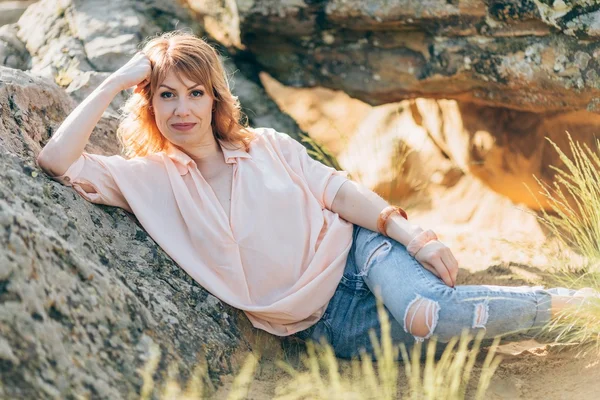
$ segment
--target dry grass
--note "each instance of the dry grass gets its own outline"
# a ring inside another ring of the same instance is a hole
[[[372,332],[371,339],[374,345],[376,362],[367,353],[351,362],[351,373],[343,373],[330,345],[307,343],[307,353],[303,359],[303,368],[296,370],[287,362],[281,361],[277,363],[290,376],[278,383],[274,398],[280,400],[313,399],[376,399],[389,400],[401,398],[398,389],[401,362],[396,361],[401,353],[403,361],[405,377],[408,384],[407,397],[413,399],[461,399],[465,398],[477,357],[480,353],[481,336],[474,338],[465,334],[449,343],[437,362],[434,357],[436,342],[429,341],[424,366],[421,360],[421,344],[416,344],[409,353],[404,345],[398,347],[392,343],[389,320],[380,302],[379,314],[382,324],[382,339],[381,344]],[[206,378],[206,365],[198,366],[184,391],[176,382],[176,369],[169,366],[168,381],[160,388],[156,388],[152,378],[160,358],[160,352],[157,347],[152,347],[149,359],[143,369],[139,370],[144,382],[140,399],[147,400],[155,390],[160,399],[179,399],[186,400],[206,398],[207,393],[203,384]],[[228,399],[235,400],[246,398],[258,364],[258,356],[250,354],[235,379],[228,393]],[[496,353],[498,338],[489,349],[481,367],[477,384],[471,397],[482,400],[500,360]]]
[[[548,139],[564,164],[563,168],[552,167],[556,173],[555,181],[550,185],[537,181],[541,189],[540,193],[548,202],[550,208],[541,212],[540,220],[566,250],[563,254],[567,255],[558,261],[558,268],[553,277],[562,286],[578,289],[588,287],[600,292],[600,143],[598,140],[594,151],[586,145],[575,142],[567,132],[572,158],[568,157],[555,143]],[[557,341],[582,345],[582,349],[595,348],[600,354],[600,298],[589,298],[583,304],[571,307],[561,312],[548,328],[558,332]],[[580,257],[572,257],[568,256],[570,250],[575,251]]]
[[[381,344],[372,332],[371,339],[374,344],[376,363],[370,355],[364,354],[358,359],[352,361],[350,374],[342,374],[331,347],[327,344],[315,345],[310,342],[307,346],[308,353],[304,360],[304,368],[300,371],[280,362],[280,366],[289,373],[291,379],[278,387],[275,399],[282,400],[313,399],[373,399],[390,400],[400,398],[398,391],[399,376],[401,364],[396,361],[400,352],[402,356],[405,376],[408,383],[407,397],[413,399],[464,399],[477,356],[480,352],[481,335],[474,339],[465,333],[459,338],[455,338],[449,343],[438,361],[434,359],[436,342],[431,340],[427,346],[427,355],[423,366],[421,359],[421,344],[417,343],[409,353],[403,343],[398,347],[392,343],[389,322],[380,302],[379,315],[382,326],[382,339]],[[481,368],[481,372],[473,398],[483,399],[491,379],[500,361],[500,357],[495,354],[499,340],[497,339],[489,350]]]
[[[541,220],[560,241],[566,246],[574,249],[591,261],[600,261],[600,206],[600,158],[598,154],[600,147],[600,142],[596,142],[596,151],[592,151],[586,144],[582,145],[573,141],[572,137],[567,133],[569,140],[569,144],[573,157],[569,158],[555,143],[548,139],[559,155],[560,159],[564,164],[563,168],[550,167],[556,172],[555,180],[551,185],[545,184],[536,178],[541,189],[540,193],[548,202],[551,208],[547,211],[543,209]]]

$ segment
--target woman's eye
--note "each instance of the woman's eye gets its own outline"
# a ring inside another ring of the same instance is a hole
[[[165,91],[160,94],[160,97],[165,98],[171,98],[175,95],[171,92]],[[204,94],[204,92],[200,90],[195,90],[190,93],[192,93],[192,97],[202,97]]]

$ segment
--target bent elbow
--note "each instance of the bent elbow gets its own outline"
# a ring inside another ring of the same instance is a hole
[[[37,164],[43,172],[50,176],[58,176],[62,174],[55,168],[55,164],[51,161],[48,159],[49,158],[42,153],[44,152],[40,152],[36,158],[36,162]]]

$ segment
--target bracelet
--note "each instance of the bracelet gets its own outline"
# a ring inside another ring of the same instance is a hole
[[[406,212],[402,208],[395,206],[388,206],[381,211],[378,218],[377,224],[377,228],[379,232],[383,235],[387,237],[388,236],[386,230],[386,224],[388,219],[393,213],[397,213],[403,217],[404,219],[408,219]]]
[[[422,249],[424,245],[431,241],[438,240],[437,235],[431,230],[427,230],[420,233],[411,240],[406,247],[409,254],[414,258],[418,252]]]

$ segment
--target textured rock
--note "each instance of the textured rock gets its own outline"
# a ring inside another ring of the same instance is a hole
[[[459,104],[461,118],[464,129],[461,134],[466,145],[460,154],[451,154],[452,158],[461,165],[466,165],[469,171],[497,192],[505,195],[515,202],[524,204],[536,210],[540,206],[533,198],[527,187],[535,193],[539,193],[539,187],[533,175],[547,183],[554,181],[555,173],[552,167],[562,167],[563,163],[555,150],[545,138],[553,140],[570,158],[571,154],[568,146],[567,131],[579,143],[588,145],[592,149],[597,149],[598,129],[600,125],[600,115],[583,111],[576,111],[561,113],[531,113],[511,110],[477,106],[470,104]],[[537,196],[542,206],[547,205],[541,196]],[[447,143],[453,143],[457,138],[447,137]]]
[[[16,22],[19,18],[24,12],[28,6],[36,2],[38,0],[2,0],[0,3],[0,26],[2,26]]]
[[[29,69],[30,56],[25,46],[17,36],[18,28],[16,24],[11,24],[0,27],[0,65],[18,69]]]
[[[0,232],[0,398],[97,398],[114,399],[139,397],[142,379],[138,370],[147,360],[154,346],[160,346],[162,356],[154,377],[158,387],[167,379],[169,364],[178,366],[180,381],[188,379],[194,365],[205,363],[208,371],[207,384],[219,384],[221,375],[235,372],[240,357],[248,353],[256,332],[242,313],[222,303],[197,284],[164,253],[145,232],[134,217],[122,210],[88,203],[71,189],[47,178],[35,164],[35,157],[69,112],[108,75],[122,65],[137,48],[139,40],[152,33],[195,25],[185,9],[170,3],[122,1],[109,3],[97,1],[43,1],[31,6],[16,25],[7,27],[9,50],[24,53],[22,60],[12,65],[26,68],[27,72],[0,66]],[[253,126],[271,126],[300,139],[302,132],[290,117],[284,115],[266,95],[251,66],[237,66],[227,60],[227,68],[232,72],[242,68],[249,77],[237,72],[233,84]],[[123,91],[95,129],[85,151],[109,155],[121,152],[114,134],[118,122],[115,112],[129,93]],[[265,340],[280,348],[280,342],[269,337]],[[319,147],[306,142],[310,150],[319,151]]]
[[[104,79],[123,65],[139,48],[139,42],[149,36],[175,29],[189,30],[201,35],[204,28],[194,21],[192,11],[174,2],[121,0],[108,3],[98,0],[42,0],[28,8],[16,25],[16,34],[28,52],[27,57],[31,58],[27,69],[33,74],[53,80],[67,91],[78,103],[90,94]],[[226,67],[232,76],[240,68],[243,72],[234,75],[232,84],[253,126],[269,126],[287,133],[298,140],[305,136],[292,119],[280,111],[276,105],[266,94],[258,78],[256,69],[253,65],[235,64],[226,58]],[[116,97],[105,115],[114,118],[118,117],[118,109],[128,95],[127,90]],[[319,154],[324,162],[330,165],[337,165],[334,158],[321,150],[319,146],[309,141],[304,145]],[[0,30],[0,45],[2,39]]]
[[[462,1],[428,0],[371,1],[351,0],[298,1],[244,0],[233,2],[187,0],[201,18],[212,18],[208,28],[213,33],[234,21],[234,28],[229,28],[226,45],[241,49],[239,58],[253,58],[271,75],[284,84],[305,87],[319,86],[340,90],[373,106],[416,98],[440,99],[438,103],[425,100],[415,102],[418,118],[411,118],[404,112],[397,118],[385,111],[375,111],[354,140],[354,147],[367,155],[368,163],[352,160],[353,156],[342,155],[343,165],[356,176],[362,176],[369,187],[390,198],[399,198],[415,190],[418,183],[433,180],[447,181],[446,173],[453,175],[454,167],[475,175],[496,191],[531,207],[538,207],[525,185],[536,191],[534,175],[548,182],[555,176],[550,166],[561,166],[561,162],[544,137],[564,145],[567,130],[579,141],[593,145],[600,121],[600,78],[598,74],[600,53],[600,5],[597,1],[511,0],[468,0]],[[427,134],[439,150],[428,147],[424,154],[410,154],[404,170],[397,170],[398,146],[417,150],[410,142],[426,140],[417,120],[429,126]],[[438,171],[428,160],[437,160],[440,153],[448,157],[455,166],[443,162]],[[401,133],[388,130],[395,124],[401,124]],[[442,99],[453,99],[458,103],[443,103]],[[377,148],[377,141],[388,144]]]
[[[452,187],[463,174],[459,168],[445,156],[436,142],[431,138],[431,125],[435,124],[437,132],[445,128],[451,128],[438,121],[424,121],[424,113],[419,113],[417,103],[423,108],[437,107],[438,103],[434,100],[420,99],[375,107],[358,127],[347,147],[339,157],[339,162],[355,179],[390,201],[399,203],[412,194],[419,192],[427,193],[429,184],[439,184]]]
[[[82,100],[107,76],[124,64],[138,49],[139,43],[146,37],[165,30],[171,30],[177,27],[183,29],[195,29],[196,25],[190,20],[188,11],[180,6],[171,2],[149,1],[139,2],[128,0],[110,2],[95,0],[42,0],[28,8],[18,22],[18,36],[25,45],[31,56],[31,73],[55,80],[62,87],[68,88],[69,93],[78,101]],[[115,115],[119,104],[125,99],[119,95],[112,104],[111,112]]]
[[[187,0],[200,16],[211,16],[211,32],[228,30],[228,44],[246,48],[270,74],[285,84],[304,87],[321,86],[341,90],[372,105],[382,104],[416,97],[449,98],[485,105],[537,112],[575,110],[599,112],[600,82],[597,72],[600,46],[594,38],[600,35],[600,6],[595,1],[479,0],[456,1],[436,0],[367,1],[357,0],[329,0],[316,2],[263,0],[227,2]],[[227,15],[220,26],[218,15]]]
[[[34,157],[75,104],[55,83],[14,70],[0,67],[0,107],[2,114],[0,130],[0,222],[2,226],[0,238],[0,352],[1,398],[72,398],[76,396],[113,399],[127,398],[140,391],[142,380],[136,370],[148,359],[151,344],[160,346],[163,356],[155,378],[160,383],[166,378],[166,363],[175,363],[185,377],[198,362],[206,362],[212,379],[231,371],[235,364],[234,354],[249,349],[238,326],[244,326],[244,317],[219,301],[207,302],[209,295],[169,258],[139,226],[134,218],[122,210],[88,203],[70,189],[48,179],[35,164]],[[103,154],[105,137],[112,134],[115,122],[105,121],[95,131],[86,150]]]
[[[575,140],[595,150],[600,116],[586,111],[542,114],[488,107],[448,100],[418,99],[394,104],[375,107],[357,130],[347,148],[339,157],[339,162],[364,184],[387,198],[405,201],[407,196],[420,190],[421,199],[432,191],[424,190],[431,184],[452,187],[463,174],[474,175],[496,192],[505,196],[514,202],[536,209],[547,205],[542,196],[533,197],[531,192],[538,193],[539,187],[534,176],[547,183],[552,182],[555,176],[554,167],[562,168],[563,164],[555,150],[545,138],[548,138],[560,146],[566,154],[570,155],[565,132],[569,132]]]

